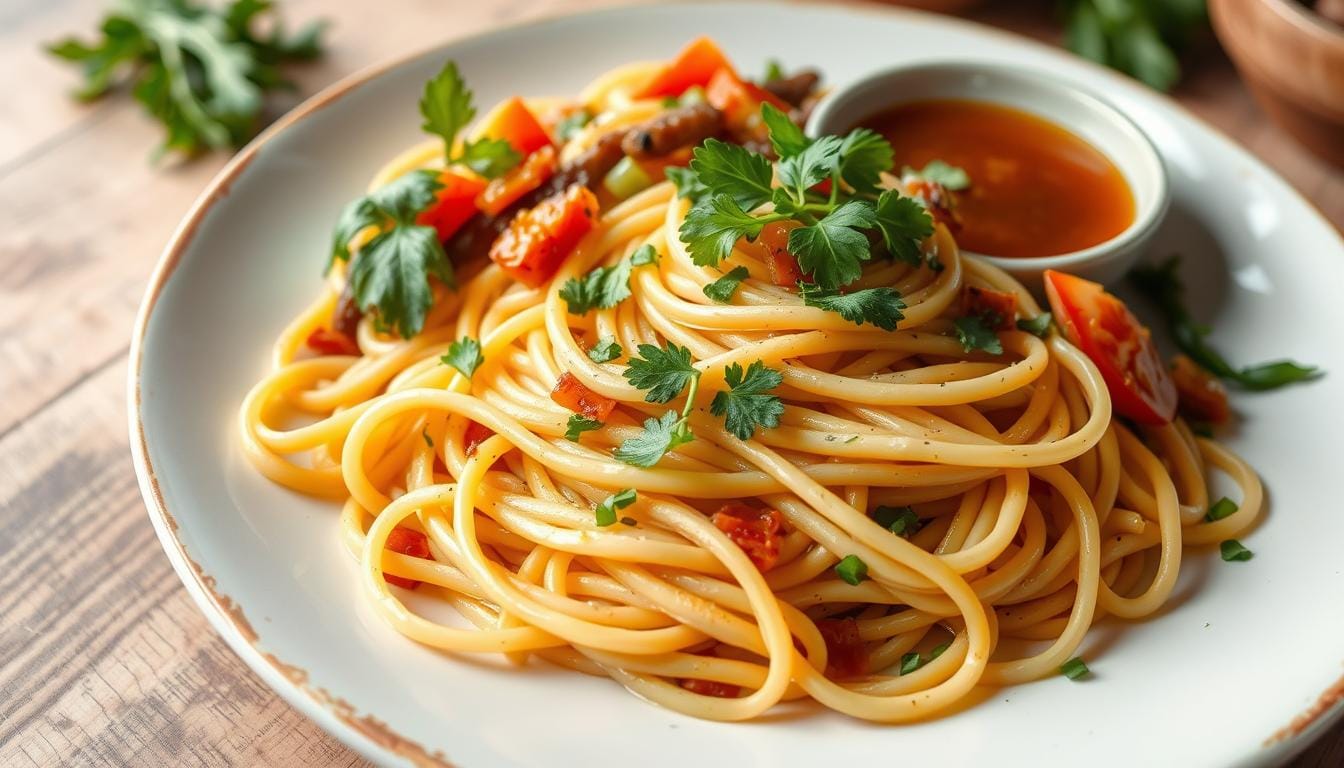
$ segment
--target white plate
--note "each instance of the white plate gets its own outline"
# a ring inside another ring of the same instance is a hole
[[[546,21],[461,41],[334,86],[288,116],[247,149],[216,179],[170,243],[146,294],[131,354],[131,442],[150,515],[179,574],[220,633],[271,686],[328,730],[373,760],[392,764],[427,760],[430,754],[463,765],[781,765],[872,756],[940,764],[1241,765],[1279,762],[1335,719],[1326,693],[1344,674],[1344,523],[1338,486],[1344,417],[1344,244],[1326,221],[1285,184],[1247,153],[1151,91],[1060,52],[954,20],[907,13],[802,5],[709,4],[632,8]],[[824,711],[771,722],[732,725],[696,721],[635,700],[612,682],[536,665],[517,671],[494,659],[450,657],[410,643],[366,609],[350,559],[339,542],[336,506],[300,497],[264,480],[244,461],[234,434],[239,400],[265,368],[270,340],[315,293],[334,217],[381,163],[418,137],[417,99],[423,84],[447,57],[458,60],[482,105],[516,94],[570,94],[610,65],[669,55],[689,38],[712,33],[748,72],[773,55],[791,66],[818,65],[834,84],[901,61],[965,58],[1043,69],[1108,96],[1153,137],[1172,173],[1174,210],[1158,239],[1158,253],[1184,252],[1197,313],[1216,327],[1214,339],[1240,362],[1288,355],[1322,365],[1332,374],[1313,384],[1234,400],[1244,417],[1232,445],[1263,473],[1271,514],[1245,541],[1257,554],[1251,562],[1226,564],[1209,550],[1187,556],[1176,598],[1163,614],[1139,625],[1100,627],[1084,643],[1096,677],[1081,685],[1059,678],[997,692],[966,712],[917,726],[877,727]],[[1286,741],[1275,736],[1300,716],[1305,732]]]

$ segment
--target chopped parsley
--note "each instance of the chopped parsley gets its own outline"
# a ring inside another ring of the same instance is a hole
[[[674,411],[668,411],[660,417],[647,419],[643,423],[643,433],[625,440],[615,449],[613,456],[624,463],[643,468],[653,467],[669,451],[694,439],[686,418],[680,416]]]
[[[602,422],[597,420],[584,417],[578,414],[572,414],[567,421],[564,438],[573,442],[578,442],[582,433],[599,429],[603,426]]]
[[[1063,664],[1060,668],[1060,673],[1069,679],[1075,681],[1090,675],[1090,671],[1085,662],[1079,657],[1074,657]]]
[[[750,439],[758,427],[772,428],[777,426],[785,408],[780,398],[767,393],[783,382],[782,374],[765,366],[761,359],[749,364],[745,372],[738,362],[726,367],[724,375],[730,390],[717,392],[710,405],[712,415],[724,416],[727,429],[742,440]]]
[[[1049,334],[1053,319],[1051,312],[1042,312],[1035,317],[1030,319],[1018,319],[1015,326],[1020,330],[1029,333],[1040,338],[1046,338]]]
[[[935,159],[926,164],[922,169],[916,170],[908,166],[903,168],[902,175],[914,175],[940,185],[950,191],[960,191],[969,187],[971,183],[969,175],[964,169],[949,164],[939,159]]]
[[[632,266],[641,266],[655,264],[658,262],[659,255],[652,245],[645,244],[631,254],[630,259]]]
[[[569,141],[585,126],[591,121],[592,117],[586,109],[580,108],[559,121],[555,127],[556,136],[562,141]]]
[[[458,370],[465,377],[470,379],[478,368],[483,364],[484,360],[479,342],[471,337],[464,337],[459,340],[451,343],[446,354],[440,357],[441,362]]]
[[[597,344],[590,348],[587,352],[589,359],[596,363],[602,363],[609,362],[618,358],[623,354],[623,350],[620,344],[616,342],[613,337],[604,337],[599,340]]]
[[[609,496],[595,508],[595,515],[596,525],[603,527],[609,526],[618,522],[617,511],[629,506],[635,502],[637,497],[635,489],[627,488]]]
[[[702,290],[705,296],[718,303],[724,304],[729,303],[741,282],[749,277],[749,272],[746,267],[737,266],[711,283],[704,286]]]
[[[642,344],[637,347],[638,356],[631,358],[623,376],[636,388],[647,391],[646,401],[654,403],[666,403],[678,396],[688,383],[699,380],[700,372],[692,365],[690,349],[668,342],[666,347],[662,348],[649,344]]]
[[[904,316],[902,311],[906,306],[899,292],[889,287],[875,287],[844,293],[837,290],[829,290],[810,283],[799,283],[799,293],[805,305],[837,313],[847,320],[859,325],[867,323],[888,331],[894,331]]]
[[[921,655],[917,652],[912,652],[902,655],[899,668],[899,675],[904,675],[909,674],[917,670],[922,666]]]
[[[996,355],[1003,355],[1003,348],[999,337],[993,330],[986,326],[983,320],[978,317],[973,316],[959,318],[954,321],[954,325],[957,338],[966,352],[981,350]]]
[[[1237,540],[1233,539],[1220,542],[1220,551],[1222,559],[1227,562],[1240,561],[1244,562],[1250,560],[1253,556],[1253,552],[1248,549]]]
[[[1217,521],[1227,517],[1237,512],[1239,508],[1237,504],[1226,497],[1223,497],[1210,507],[1205,516],[1205,520],[1209,522]]]
[[[879,525],[889,530],[894,534],[908,537],[918,531],[923,526],[918,516],[910,506],[893,507],[889,506],[879,506],[872,512],[872,519]]]
[[[761,82],[768,82],[774,80],[778,80],[784,77],[782,66],[778,60],[773,58],[766,61],[763,77]]]
[[[833,568],[838,577],[847,583],[856,586],[868,578],[868,568],[865,562],[856,555],[851,554],[846,556]]]
[[[610,309],[630,296],[629,279],[631,274],[632,266],[628,260],[622,259],[616,265],[597,268],[580,277],[569,278],[559,290],[559,297],[566,302],[569,314],[582,315],[593,309]]]

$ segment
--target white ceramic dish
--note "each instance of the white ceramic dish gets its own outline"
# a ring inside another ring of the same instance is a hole
[[[874,73],[832,91],[816,108],[807,127],[813,135],[845,132],[863,120],[899,104],[932,99],[958,99],[994,103],[1035,114],[1065,128],[1101,151],[1119,168],[1135,199],[1135,219],[1124,231],[1097,245],[1063,254],[1033,258],[1004,258],[976,253],[1027,284],[1040,288],[1042,271],[1054,268],[1107,284],[1117,282],[1148,249],[1169,207],[1169,186],[1165,169],[1155,146],[1125,114],[1084,87],[1053,75],[1053,71],[1004,66],[1003,61],[971,61],[902,65]]]
[[[134,334],[130,368],[131,444],[151,518],[178,573],[219,632],[270,685],[319,724],[373,760],[392,765],[440,759],[462,765],[795,765],[866,759],[958,765],[1260,765],[1281,761],[1337,718],[1344,656],[1344,515],[1338,514],[1338,437],[1344,430],[1344,349],[1327,330],[1344,326],[1344,245],[1329,224],[1284,183],[1238,147],[1143,87],[1056,51],[965,23],[911,13],[818,6],[717,3],[625,9],[548,21],[460,41],[336,85],[281,121],[239,156],[210,187],[176,234],[151,281]],[[535,665],[518,671],[497,659],[451,657],[411,644],[365,609],[351,562],[339,542],[336,506],[290,494],[255,474],[238,450],[234,422],[239,400],[265,368],[272,337],[316,291],[331,227],[339,210],[384,160],[418,137],[416,105],[423,82],[450,56],[458,61],[483,104],[517,93],[567,94],[616,63],[671,54],[689,38],[714,33],[745,70],[777,55],[788,65],[819,64],[835,83],[898,64],[973,53],[977,60],[1048,71],[1104,94],[1152,137],[1171,173],[1173,209],[1155,239],[1158,252],[1184,251],[1195,311],[1239,362],[1289,355],[1322,365],[1330,374],[1310,386],[1234,399],[1243,421],[1230,442],[1262,472],[1271,502],[1269,516],[1245,541],[1257,554],[1249,563],[1222,564],[1215,551],[1189,554],[1172,607],[1145,624],[1099,627],[1084,644],[1096,677],[1082,685],[1058,678],[995,693],[964,713],[915,726],[881,728],[820,711],[737,726],[696,721],[636,701],[613,683]]]

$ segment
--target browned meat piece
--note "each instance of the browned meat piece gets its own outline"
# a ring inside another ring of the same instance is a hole
[[[723,114],[711,105],[702,102],[673,109],[626,132],[620,145],[625,154],[637,159],[664,156],[680,148],[701,143],[704,139],[716,135],[723,127]]]
[[[794,75],[767,81],[761,87],[783,100],[796,107],[801,106],[805,98],[815,90],[820,81],[820,75],[814,71],[806,70]]]
[[[362,313],[353,294],[351,284],[348,279],[333,310],[331,326],[332,330],[353,339],[357,338],[357,326],[362,317]]]

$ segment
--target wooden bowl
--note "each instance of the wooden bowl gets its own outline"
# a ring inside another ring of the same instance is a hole
[[[1344,29],[1293,0],[1210,0],[1209,9],[1214,31],[1256,99],[1276,123],[1313,152],[1344,169]]]

